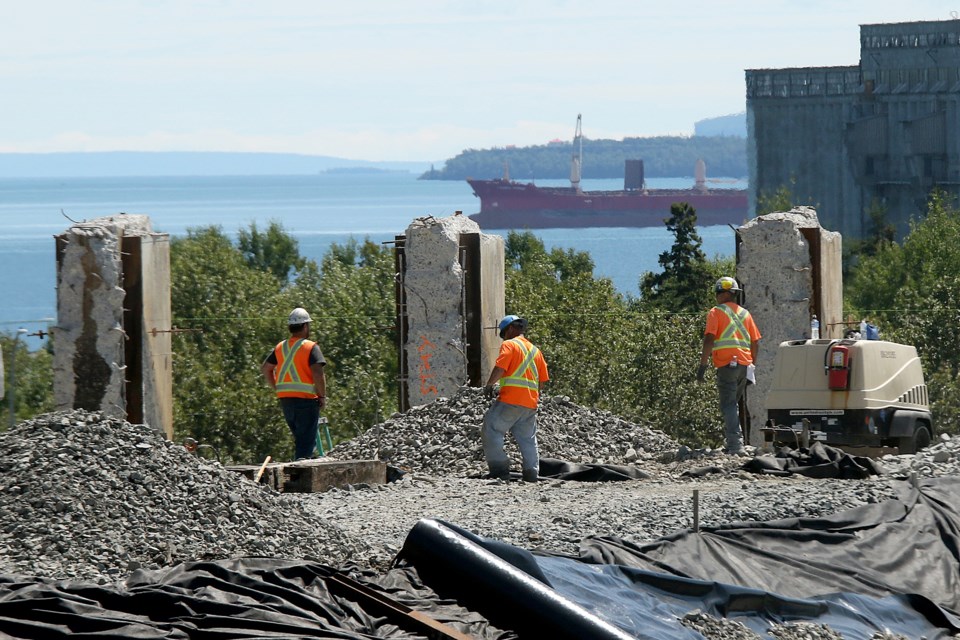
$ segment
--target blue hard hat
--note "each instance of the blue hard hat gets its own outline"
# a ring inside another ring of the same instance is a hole
[[[498,328],[499,336],[503,339],[506,328],[514,323],[520,323],[523,330],[525,330],[528,322],[524,319],[516,315],[507,315],[499,322]]]

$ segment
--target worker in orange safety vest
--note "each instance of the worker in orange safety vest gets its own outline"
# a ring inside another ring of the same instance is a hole
[[[326,362],[317,342],[309,340],[311,318],[306,310],[298,307],[293,310],[288,318],[289,338],[278,343],[262,364],[261,371],[269,386],[275,390],[286,421],[294,438],[296,460],[313,457],[317,442],[320,410],[326,406],[324,369]]]
[[[746,455],[739,417],[739,402],[743,397],[748,378],[748,370],[753,368],[759,347],[761,335],[749,311],[737,304],[737,296],[741,289],[736,280],[730,277],[722,277],[715,284],[716,305],[708,312],[700,361],[696,377],[699,382],[703,382],[706,368],[711,359],[716,370],[716,376],[721,412],[724,420],[725,452],[732,455]]]
[[[491,477],[509,480],[509,460],[504,450],[505,435],[509,432],[516,441],[522,457],[522,477],[524,481],[535,482],[539,476],[539,455],[536,434],[536,417],[539,400],[540,385],[549,379],[546,362],[541,352],[524,335],[528,324],[526,320],[515,315],[507,315],[498,323],[499,334],[503,342],[497,359],[485,387],[487,398],[497,398],[485,415],[481,434],[484,452]],[[499,395],[495,386],[499,381]]]

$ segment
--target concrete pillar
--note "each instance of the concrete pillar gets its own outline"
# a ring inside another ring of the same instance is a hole
[[[503,238],[480,233],[478,225],[466,216],[455,215],[443,218],[426,217],[416,219],[406,230],[404,244],[405,266],[402,276],[406,321],[406,341],[402,346],[407,378],[407,397],[409,406],[426,404],[440,397],[449,397],[478,375],[470,375],[470,352],[478,353],[481,364],[479,375],[484,378],[489,375],[500,342],[493,328],[503,313],[504,261]],[[471,258],[467,251],[480,252]],[[473,265],[470,273],[463,265]],[[479,350],[472,343],[479,339]]]
[[[172,437],[172,379],[170,333],[171,325],[170,304],[169,243],[167,234],[153,234],[148,216],[121,214],[78,223],[57,237],[57,294],[58,320],[54,340],[54,399],[58,409],[78,408],[101,411],[108,415],[148,424]]]
[[[821,228],[815,210],[809,207],[796,207],[789,212],[769,214],[757,217],[738,229],[737,278],[744,290],[744,306],[751,312],[763,337],[756,367],[757,384],[748,388],[747,409],[751,418],[750,445],[761,446],[763,439],[761,429],[767,421],[765,399],[770,386],[776,352],[781,341],[809,339],[811,315],[816,313],[821,323],[821,338],[842,338],[844,327],[842,320],[842,296],[841,235]]]

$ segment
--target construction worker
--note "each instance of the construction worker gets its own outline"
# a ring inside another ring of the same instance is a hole
[[[749,311],[737,304],[737,295],[741,290],[736,280],[730,277],[722,277],[715,284],[715,293],[717,305],[708,312],[702,348],[700,364],[697,371],[696,381],[703,382],[706,368],[712,358],[715,369],[721,411],[724,422],[726,447],[725,452],[732,455],[744,455],[743,434],[740,425],[738,407],[746,386],[748,369],[756,360],[761,335]]]
[[[540,385],[549,379],[546,362],[540,350],[523,336],[528,324],[526,320],[515,315],[507,315],[498,324],[499,336],[503,341],[496,362],[485,387],[485,393],[488,398],[497,398],[483,418],[482,441],[485,456],[491,477],[509,480],[509,460],[504,450],[505,435],[509,432],[516,441],[522,457],[522,477],[524,481],[535,482],[539,475],[539,455],[536,434],[536,420]],[[499,381],[499,396],[495,386]]]
[[[294,438],[296,460],[313,457],[317,442],[320,410],[326,406],[324,369],[326,362],[317,342],[309,340],[311,318],[306,310],[298,307],[291,312],[288,319],[289,338],[278,343],[262,364],[262,373],[269,386],[275,390],[286,421]]]

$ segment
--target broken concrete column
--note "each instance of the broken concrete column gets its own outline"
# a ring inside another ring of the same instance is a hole
[[[172,372],[170,366],[169,242],[166,234],[153,234],[148,216],[121,214],[78,223],[57,238],[57,296],[58,318],[54,346],[54,398],[58,409],[80,408],[151,425],[172,436]]]
[[[738,229],[738,249],[737,278],[744,290],[744,306],[751,312],[763,337],[756,365],[756,384],[748,388],[747,407],[751,420],[750,445],[759,446],[764,442],[761,430],[767,420],[765,399],[770,386],[777,348],[782,341],[809,339],[811,315],[816,312],[821,323],[821,338],[842,337],[842,315],[841,237],[839,233],[827,231],[820,227],[816,211],[809,207],[795,207],[789,212],[768,214],[757,217]]]
[[[451,397],[462,386],[469,383],[468,341],[480,339],[481,343],[482,376],[489,375],[499,341],[495,331],[474,331],[475,338],[469,338],[467,318],[469,312],[476,328],[494,326],[503,312],[503,241],[501,237],[482,234],[477,224],[462,214],[443,218],[426,217],[416,219],[406,230],[404,243],[405,265],[402,281],[406,305],[406,341],[402,348],[408,382],[408,401],[410,406],[426,404],[440,397]],[[466,249],[471,244],[480,252],[479,260],[470,260],[477,272],[470,275],[464,267],[467,260]],[[479,236],[478,243],[463,243],[461,236]],[[468,295],[468,281],[479,290],[479,295]],[[468,305],[479,305],[480,309],[467,309]]]

